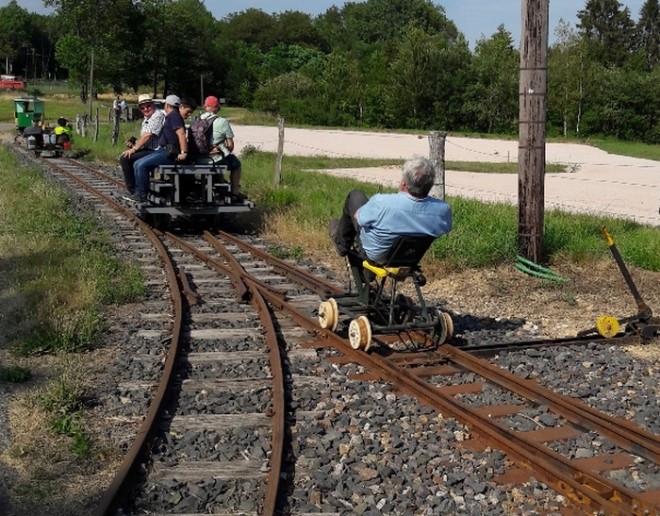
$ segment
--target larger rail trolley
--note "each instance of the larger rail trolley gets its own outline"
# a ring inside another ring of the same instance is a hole
[[[254,206],[253,202],[241,196],[233,196],[230,191],[230,184],[227,180],[227,166],[218,164],[199,165],[195,164],[173,164],[171,165],[162,165],[150,172],[150,183],[147,203],[139,204],[138,210],[145,220],[158,228],[167,229],[174,217],[182,217],[189,220],[202,220],[213,226],[219,225],[223,215],[250,211]]]

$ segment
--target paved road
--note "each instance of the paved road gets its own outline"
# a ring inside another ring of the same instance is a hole
[[[549,143],[546,147],[547,162],[566,164],[569,172],[547,174],[545,182],[545,210],[555,209],[632,219],[641,223],[660,227],[660,162],[609,154],[588,145]],[[285,129],[284,155],[320,155],[342,157],[357,157],[405,159],[415,154],[428,155],[428,140],[426,134],[372,133],[352,131],[295,129]],[[503,202],[517,204],[518,179],[516,174],[491,174],[464,172],[448,170],[445,177],[447,195],[474,198],[489,202]],[[449,136],[446,145],[446,161],[517,162],[518,142],[514,141],[464,138]],[[275,152],[277,148],[277,128],[271,127],[233,125],[238,152],[246,145],[252,145],[262,150]],[[398,184],[399,173],[397,169],[375,168],[336,170],[328,172],[337,175],[362,178],[368,181],[394,186]]]

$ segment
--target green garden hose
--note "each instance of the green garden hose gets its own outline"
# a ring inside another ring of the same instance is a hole
[[[566,282],[570,280],[562,277],[555,272],[549,269],[539,265],[519,255],[516,260],[515,267],[525,273],[546,280],[560,282]]]

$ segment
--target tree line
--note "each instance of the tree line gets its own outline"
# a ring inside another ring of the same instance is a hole
[[[93,62],[94,91],[134,92],[147,86],[157,96],[173,93],[198,99],[210,93],[225,97],[230,105],[249,107],[282,115],[290,122],[323,125],[504,133],[517,133],[519,52],[508,29],[501,25],[492,36],[479,38],[473,50],[443,8],[429,0],[369,0],[331,8],[316,17],[295,10],[272,14],[250,8],[217,21],[200,0],[43,0],[56,11],[49,17],[26,12],[13,0],[0,11],[0,55],[5,55],[4,63],[28,77],[68,77],[85,95]],[[561,21],[554,30],[555,42],[549,49],[548,134],[576,137],[605,136],[660,144],[660,0],[646,0],[635,23],[629,9],[616,0],[588,0],[577,13],[577,27]]]

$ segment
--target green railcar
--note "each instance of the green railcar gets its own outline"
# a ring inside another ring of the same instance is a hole
[[[43,122],[45,117],[45,106],[44,101],[35,97],[22,97],[14,99],[14,111],[16,127],[17,130],[22,133],[26,128],[31,126],[35,122]]]

